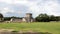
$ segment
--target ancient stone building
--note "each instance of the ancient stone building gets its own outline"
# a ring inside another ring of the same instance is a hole
[[[11,20],[9,21],[14,22],[22,22],[22,18],[11,18]]]
[[[22,19],[22,21],[27,22],[33,22],[33,18],[31,13],[26,13],[25,17]]]
[[[29,23],[34,21],[34,20],[31,13],[26,13],[25,17],[19,18],[21,17],[17,18],[19,17],[12,17],[12,18],[8,20],[9,19],[5,20],[4,19],[3,16],[0,12],[0,22],[4,20],[5,23],[6,22],[29,22]]]
[[[9,21],[14,22],[33,22],[34,20],[31,13],[26,13],[25,17],[19,18],[11,18],[11,20]]]

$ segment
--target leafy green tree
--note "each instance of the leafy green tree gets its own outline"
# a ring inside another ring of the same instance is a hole
[[[0,21],[1,23],[4,19],[3,16],[4,15],[0,13]]]
[[[40,15],[36,17],[36,21],[41,22],[49,22],[49,16],[46,14],[38,14]]]
[[[56,16],[53,15],[49,16],[50,21],[55,21],[55,17]]]

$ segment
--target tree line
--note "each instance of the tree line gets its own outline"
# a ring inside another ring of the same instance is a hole
[[[56,21],[60,21],[60,16],[49,15],[47,14],[40,14],[35,18],[36,22],[45,22]],[[19,17],[11,16],[13,17],[3,17],[4,19],[4,21],[9,20],[12,18],[16,18],[21,19],[23,18]],[[4,15],[0,14],[0,18]]]
[[[21,17],[17,17],[13,16],[11,17],[4,17],[4,21],[10,21],[12,17],[13,18],[22,19]]]
[[[49,15],[45,14],[40,14],[34,19],[38,22],[45,22],[56,21],[60,21],[60,16]]]

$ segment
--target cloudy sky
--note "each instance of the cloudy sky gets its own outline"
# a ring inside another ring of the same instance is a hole
[[[11,16],[23,17],[25,14],[26,13],[32,13],[33,15],[33,17],[35,17],[41,13],[46,13],[50,15],[54,15],[59,16],[60,14],[60,0],[0,0],[0,13],[2,13],[5,17],[8,16],[8,17]]]

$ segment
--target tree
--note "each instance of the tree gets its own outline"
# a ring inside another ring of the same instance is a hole
[[[41,22],[49,22],[49,16],[46,14],[38,14],[40,15],[36,17],[36,21]]]
[[[60,21],[60,17],[58,16],[51,15],[50,17],[50,21]]]
[[[3,18],[3,14],[0,13],[0,22],[4,20]]]
[[[53,15],[49,16],[50,21],[55,21],[55,17],[56,16]]]
[[[11,17],[4,17],[4,21],[10,21]]]

